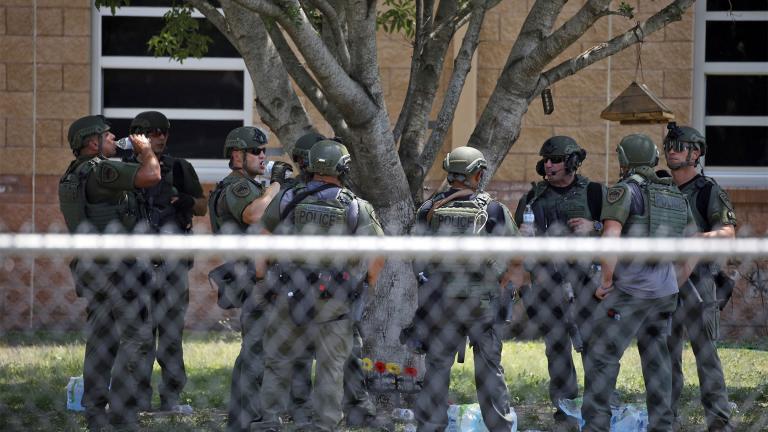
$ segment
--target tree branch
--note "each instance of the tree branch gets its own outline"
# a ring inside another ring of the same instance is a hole
[[[351,64],[350,56],[349,52],[339,19],[338,15],[332,6],[324,0],[308,0],[310,4],[311,4],[318,8],[328,21],[331,27],[331,31],[334,36],[340,61],[343,68],[348,74],[350,72]]]
[[[469,25],[454,63],[454,70],[447,88],[443,103],[437,118],[437,123],[431,134],[422,154],[419,156],[417,164],[425,175],[434,162],[436,156],[444,141],[446,132],[451,124],[468,74],[471,69],[472,59],[479,43],[479,36],[487,8],[482,4],[473,10],[470,16]]]
[[[525,20],[518,36],[511,50],[504,69],[508,69],[514,63],[520,59],[524,58],[544,40],[549,35],[556,20],[566,1],[564,0],[537,0],[531,8]]]
[[[283,14],[283,10],[279,7],[270,1],[266,0],[231,0],[244,8],[265,16],[276,18]]]
[[[583,53],[548,70],[541,75],[545,80],[540,80],[538,86],[532,94],[537,95],[548,85],[570,76],[592,64],[615,54],[624,49],[641,41],[637,33],[647,36],[661,29],[671,22],[680,21],[686,11],[696,0],[675,0],[644,22],[607,42],[596,45]]]

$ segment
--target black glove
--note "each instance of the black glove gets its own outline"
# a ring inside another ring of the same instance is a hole
[[[184,212],[191,211],[195,204],[195,198],[188,194],[183,193],[179,193],[177,200],[174,201],[172,205],[174,206],[177,211]]]
[[[287,179],[287,172],[292,170],[292,165],[288,163],[280,161],[275,161],[272,168],[270,179],[271,182],[276,182],[282,185]]]

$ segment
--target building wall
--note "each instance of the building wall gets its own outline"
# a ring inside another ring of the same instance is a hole
[[[37,10],[37,38],[33,37],[33,9],[31,0],[5,0],[0,3],[0,231],[19,232],[64,231],[63,220],[58,210],[57,182],[72,157],[66,138],[67,128],[74,119],[90,113],[91,9],[89,0],[39,0]],[[581,172],[597,181],[612,182],[619,176],[614,149],[621,137],[629,133],[643,132],[660,142],[665,130],[664,125],[622,126],[600,120],[599,114],[634,78],[644,83],[673,110],[680,124],[690,123],[692,97],[693,9],[681,20],[646,38],[641,50],[642,71],[637,73],[637,52],[633,47],[552,86],[556,111],[551,116],[544,115],[540,101],[534,99],[523,121],[521,135],[495,176],[489,189],[513,209],[531,181],[539,180],[534,170],[540,144],[554,134],[572,135],[589,153]],[[57,260],[3,260],[0,275],[0,328],[20,328],[81,327],[84,301],[75,299],[64,256]],[[506,0],[487,15],[471,78],[477,81],[475,93],[463,95],[478,108],[474,114],[455,119],[454,128],[471,129],[490,95],[524,18],[520,11],[532,4],[531,0]],[[378,40],[384,92],[393,124],[406,92],[410,58],[408,41],[397,35],[380,34]],[[190,325],[211,328],[221,319],[233,316],[213,306],[215,297],[204,277],[214,262],[198,262],[192,274]],[[730,190],[740,222],[740,234],[764,236],[768,229],[768,190]],[[551,65],[554,65],[630,28],[635,21],[614,17],[601,21]],[[742,306],[724,317],[733,327],[750,328],[757,323],[765,326],[765,309],[740,314]],[[641,0],[636,4],[637,19],[645,19],[659,8],[659,2]],[[428,185],[434,187],[444,176],[438,162],[430,172]],[[195,218],[196,232],[210,232],[207,218]],[[584,1],[569,1],[563,16],[571,16]],[[449,136],[442,153],[465,142],[454,142]],[[314,110],[310,109],[324,133],[331,133]],[[440,87],[444,88],[453,62],[449,60]],[[737,304],[750,305],[749,289],[742,284],[746,301]]]

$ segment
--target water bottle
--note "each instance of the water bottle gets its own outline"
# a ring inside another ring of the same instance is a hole
[[[125,150],[132,150],[133,148],[133,144],[130,138],[129,137],[125,137],[120,139],[115,143],[118,148]]]
[[[530,204],[528,204],[525,208],[523,215],[523,225],[525,228],[525,235],[530,236],[535,236],[535,225],[534,227],[535,220],[535,216]]]
[[[67,397],[66,406],[68,410],[75,411],[84,411],[85,409],[82,405],[82,399],[84,387],[83,376],[77,377],[70,377],[69,381],[66,387]]]

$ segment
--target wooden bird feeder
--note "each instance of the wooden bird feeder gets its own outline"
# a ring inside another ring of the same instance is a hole
[[[639,84],[634,81],[602,111],[600,117],[605,120],[618,121],[622,124],[646,124],[667,123],[675,118],[674,113],[657,97],[651,92],[645,84]]]

